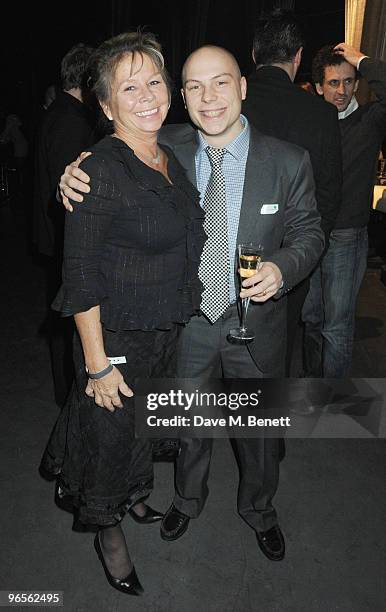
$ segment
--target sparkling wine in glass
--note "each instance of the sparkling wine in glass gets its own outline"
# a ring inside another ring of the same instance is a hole
[[[237,256],[238,270],[241,282],[246,278],[253,276],[260,267],[263,259],[263,246],[259,244],[248,243],[244,244],[239,244],[237,247]],[[247,314],[250,298],[241,298],[241,305],[240,328],[230,329],[229,336],[234,339],[249,341],[254,339],[255,336],[252,330],[246,327],[246,322]]]

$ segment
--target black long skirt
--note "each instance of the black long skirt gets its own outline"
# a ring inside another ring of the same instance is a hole
[[[54,427],[42,459],[41,470],[54,476],[58,476],[58,497],[71,503],[75,512],[75,526],[81,524],[85,529],[117,524],[132,505],[149,495],[153,487],[153,470],[151,446],[148,440],[134,438],[134,399],[120,395],[124,407],[111,412],[95,404],[94,400],[85,394],[87,378],[80,340],[77,333],[74,342],[74,357],[76,380],[68,400]],[[128,385],[134,390],[137,378],[166,377],[175,377],[175,348],[181,326],[177,325],[170,330],[112,332],[104,329],[103,333],[106,353],[109,357],[126,357],[126,363],[117,365]]]

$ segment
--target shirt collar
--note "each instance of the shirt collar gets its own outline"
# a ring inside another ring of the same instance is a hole
[[[227,144],[225,148],[228,153],[232,155],[235,159],[240,160],[248,153],[250,134],[250,127],[247,118],[241,114],[240,117],[243,127],[241,131],[234,140]],[[200,130],[197,130],[198,149],[197,147],[196,157],[200,156],[205,149],[209,146]]]
[[[345,118],[355,111],[358,107],[359,105],[357,101],[355,96],[353,96],[349,104],[345,110],[340,112],[338,112],[338,119],[340,120]]]

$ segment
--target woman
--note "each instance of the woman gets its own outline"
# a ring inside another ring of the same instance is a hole
[[[137,596],[142,590],[129,555],[120,522],[127,510],[140,522],[149,522],[163,517],[142,502],[152,491],[153,473],[150,446],[147,440],[134,439],[133,390],[136,377],[173,376],[173,355],[179,329],[199,307],[201,287],[197,276],[199,260],[204,238],[198,193],[187,180],[183,170],[171,152],[157,144],[157,134],[167,114],[170,103],[170,91],[160,47],[152,35],[139,32],[120,35],[103,43],[96,53],[94,65],[94,90],[105,115],[112,123],[114,132],[91,149],[93,154],[81,164],[91,179],[91,189],[82,206],[67,215],[64,252],[63,285],[53,306],[65,316],[74,315],[78,332],[74,352],[77,382],[70,399],[54,430],[43,459],[43,467],[54,474],[59,473],[59,496],[71,496],[81,523],[97,526],[95,546],[109,582],[114,588]],[[109,358],[114,357],[116,365],[110,363]]]

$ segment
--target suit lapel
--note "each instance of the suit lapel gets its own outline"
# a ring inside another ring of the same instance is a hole
[[[265,161],[270,154],[265,141],[264,137],[251,126],[250,142],[245,174],[243,195],[239,221],[237,240],[237,244],[244,242],[255,242],[259,239],[256,230],[259,210],[258,206],[259,202],[259,196],[262,191],[262,184],[264,180],[264,173]]]
[[[179,144],[173,146],[173,151],[179,161],[186,171],[188,179],[195,187],[197,183],[196,178],[195,159],[195,155],[197,148],[197,142],[194,134],[194,137],[183,143]]]
[[[264,178],[264,171],[267,158],[271,155],[268,145],[263,135],[250,125],[250,141],[245,176],[242,202],[238,230],[237,243],[244,242],[256,242],[259,238],[257,229],[258,227],[260,197],[263,190]],[[186,171],[188,178],[193,185],[197,186],[195,162],[195,156],[198,146],[196,132],[193,132],[177,144],[166,142],[172,149],[178,160]]]

